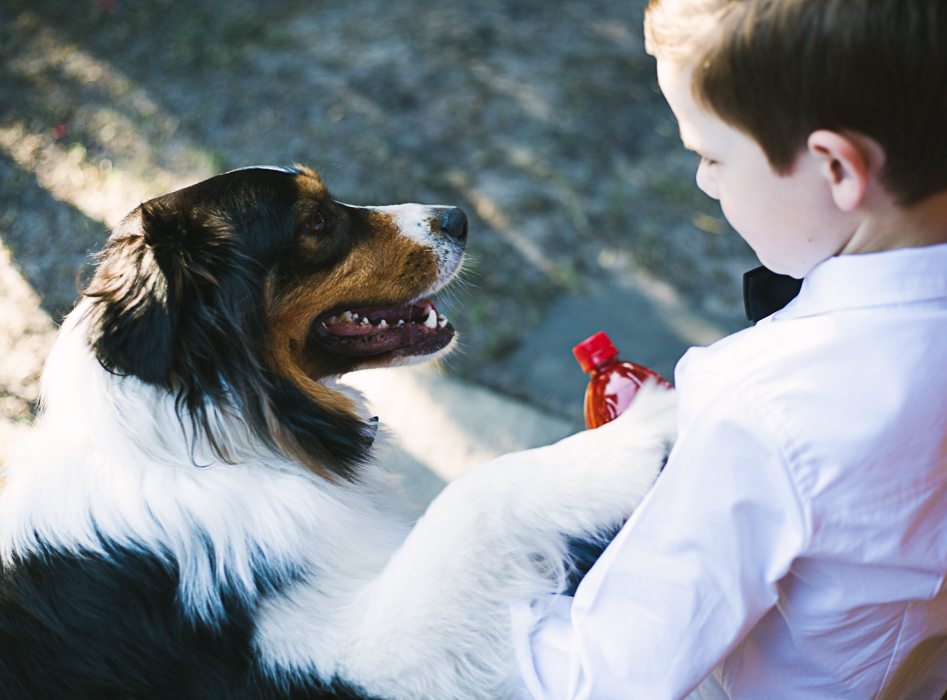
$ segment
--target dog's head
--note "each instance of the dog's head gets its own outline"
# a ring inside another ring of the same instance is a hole
[[[96,273],[84,294],[91,299],[90,342],[101,364],[112,373],[132,376],[175,395],[179,414],[201,432],[223,459],[227,459],[225,443],[219,439],[219,416],[239,417],[257,438],[317,470],[351,477],[372,443],[374,426],[360,418],[351,400],[319,381],[357,369],[415,361],[446,352],[455,331],[425,296],[444,286],[461,266],[467,231],[466,216],[457,208],[414,205],[360,208],[333,201],[319,177],[305,168],[258,168],[236,170],[142,204],[116,228],[99,257]]]

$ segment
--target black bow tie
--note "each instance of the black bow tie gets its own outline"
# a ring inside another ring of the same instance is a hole
[[[745,311],[748,320],[754,323],[772,314],[786,306],[790,301],[798,295],[803,281],[789,276],[775,273],[766,268],[761,266],[745,273],[743,287],[744,293]]]

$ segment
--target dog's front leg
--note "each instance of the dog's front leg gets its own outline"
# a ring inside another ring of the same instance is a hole
[[[341,661],[346,675],[363,684],[366,689],[387,698],[446,700],[501,697],[513,664],[509,614],[510,601],[552,591],[561,585],[567,537],[586,537],[622,522],[640,502],[659,472],[675,434],[674,392],[648,388],[642,391],[629,411],[613,423],[566,439],[552,446],[509,455],[472,468],[449,485],[429,508],[379,578],[360,596],[358,624]]]

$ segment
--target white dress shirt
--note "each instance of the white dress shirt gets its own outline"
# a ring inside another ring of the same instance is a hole
[[[713,672],[703,692],[734,698],[811,700],[876,699],[939,700],[947,684],[947,244],[929,247],[829,258],[807,275],[799,296],[782,311],[709,347],[690,349],[674,373],[679,394],[679,436],[663,475],[578,588],[575,598],[558,596],[513,606],[514,640],[527,693],[538,700],[678,700]]]

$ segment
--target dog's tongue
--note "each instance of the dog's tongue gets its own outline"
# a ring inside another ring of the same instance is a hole
[[[399,350],[423,352],[432,352],[447,345],[453,335],[453,330],[446,318],[438,313],[432,301],[424,298],[410,304],[391,307],[368,307],[353,309],[326,319],[317,325],[314,336],[319,344],[333,352],[349,355],[370,355]]]

